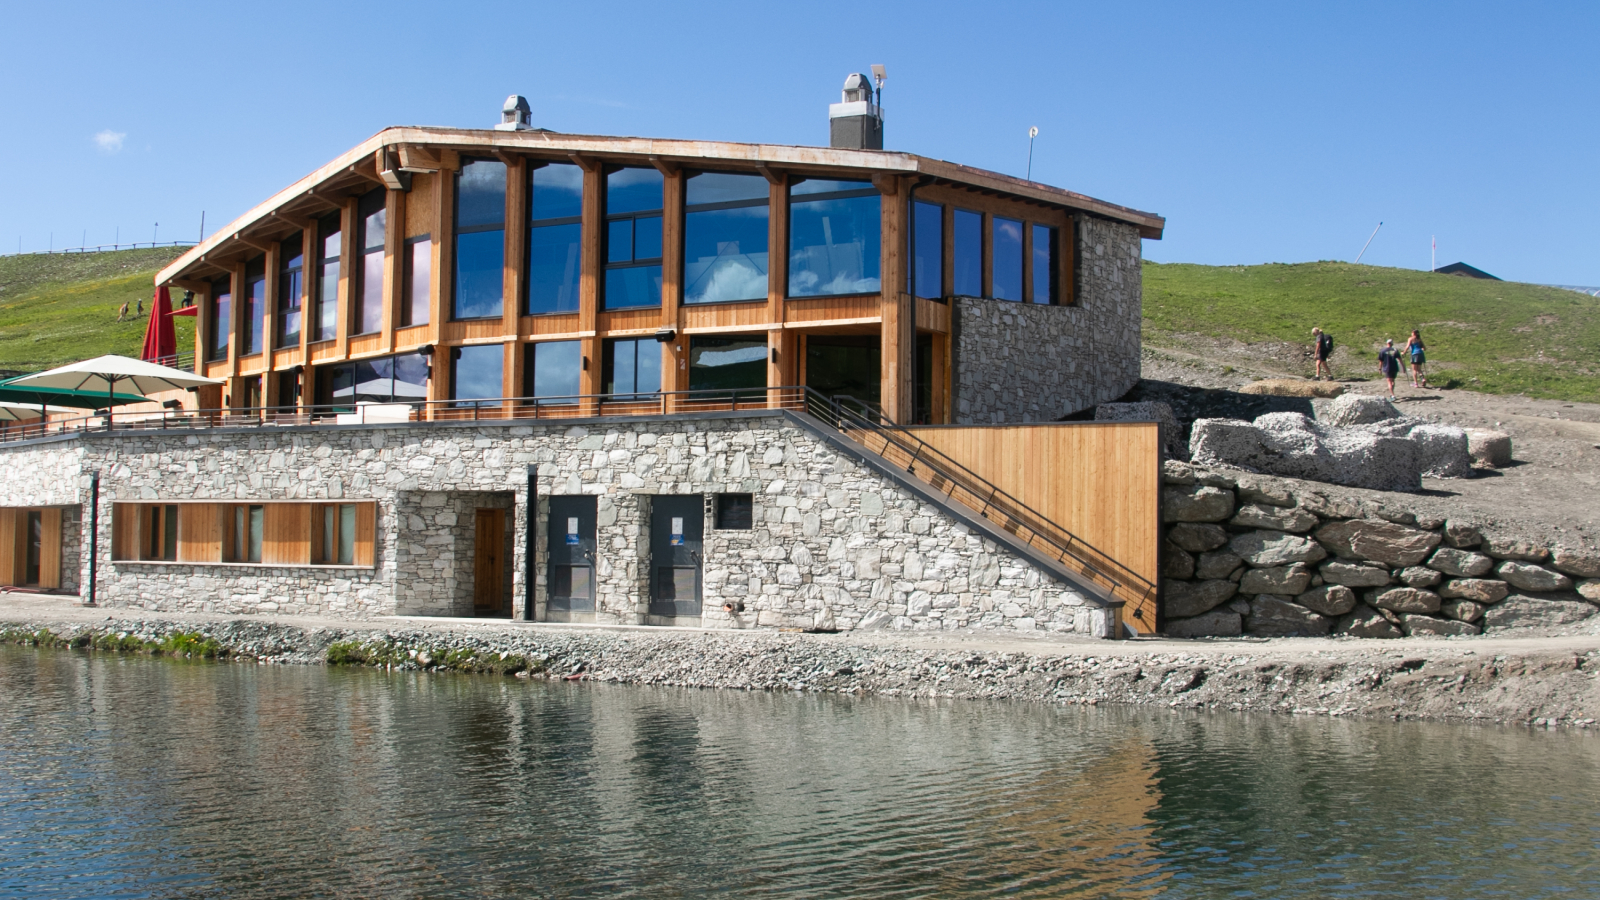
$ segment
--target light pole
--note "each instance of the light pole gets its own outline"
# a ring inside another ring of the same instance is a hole
[[[1026,180],[1031,181],[1031,161],[1033,150],[1034,141],[1039,132],[1038,126],[1032,126],[1029,130],[1029,147]]]

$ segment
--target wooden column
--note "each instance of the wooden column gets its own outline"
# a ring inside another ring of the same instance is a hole
[[[994,297],[992,277],[993,247],[992,243],[993,229],[993,214],[986,211],[982,213],[981,232],[982,261],[981,266],[981,293],[984,298],[990,298]]]
[[[1078,218],[1074,215],[1068,217],[1067,223],[1059,229],[1058,253],[1058,271],[1060,275],[1061,290],[1059,303],[1066,305],[1077,305],[1077,273],[1078,264],[1077,251]]]
[[[915,340],[911,294],[906,291],[906,205],[900,177],[876,179],[881,192],[881,262],[880,271],[882,288],[881,363],[881,405],[885,415],[895,423],[909,423],[914,408],[911,393],[911,383],[915,354]]]
[[[526,157],[513,157],[506,162],[506,194],[504,232],[503,296],[502,305],[503,320],[502,333],[505,339],[503,365],[503,397],[517,397],[523,393],[523,372],[524,356],[518,343],[520,320],[525,295],[529,209],[529,165]]]
[[[385,351],[392,352],[396,346],[395,331],[401,318],[400,311],[403,298],[406,202],[405,191],[387,190],[385,194],[386,226],[385,234],[384,301],[381,323],[382,336],[381,345]]]
[[[1030,221],[1023,219],[1021,223],[1022,233],[1022,260],[1023,264],[1021,301],[1030,304],[1034,302],[1033,290],[1032,225]]]
[[[262,324],[262,359],[264,371],[261,375],[261,390],[262,406],[269,408],[277,406],[277,380],[274,376],[273,355],[276,348],[278,318],[277,301],[279,274],[279,261],[281,257],[281,242],[270,243],[263,259],[264,275],[264,306]]]
[[[456,180],[455,174],[460,165],[459,154],[454,151],[440,151],[440,169],[434,179],[434,203],[436,226],[433,231],[433,266],[431,290],[430,330],[434,338],[435,351],[431,359],[431,373],[428,398],[432,401],[446,401],[450,395],[450,349],[443,344],[444,329],[453,308],[455,234],[454,228]],[[435,417],[437,410],[431,405],[428,410],[428,418]]]
[[[359,195],[346,198],[341,207],[341,251],[337,314],[336,356],[340,359],[347,358],[349,338],[354,331],[356,299],[354,291],[357,282],[353,276],[356,269],[362,262],[360,249],[357,245],[359,213]]]
[[[316,219],[312,219],[302,230],[302,268],[301,323],[299,339],[301,366],[297,407],[300,412],[305,412],[315,401],[315,379],[309,347],[315,315],[312,307],[317,277],[317,262],[320,249],[317,243],[319,237]]]
[[[663,170],[663,274],[661,327],[672,329],[676,334],[674,340],[662,345],[662,391],[687,390],[687,339],[683,334],[685,322],[682,302],[684,262],[684,214],[683,205],[686,182],[682,172]],[[682,402],[682,397],[668,397],[667,411],[675,411]]]
[[[207,280],[205,290],[196,290],[196,303],[200,305],[195,318],[196,335],[194,347],[196,363],[195,372],[201,375],[207,375],[211,353],[211,340],[213,312],[212,307],[213,291],[211,282]]]
[[[601,390],[600,347],[597,331],[600,280],[603,276],[601,250],[603,235],[603,195],[605,181],[600,163],[575,156],[574,161],[584,169],[584,184],[582,218],[579,330],[581,337],[582,368],[579,374],[579,394],[592,395]],[[598,403],[591,399],[581,403],[580,415],[594,415],[598,413]]]
[[[954,223],[955,207],[949,204],[943,204],[943,213],[941,295],[945,298],[950,298],[954,293]]]
[[[768,287],[768,355],[767,382],[769,387],[793,385],[798,382],[794,349],[796,345],[795,336],[786,330],[787,245],[788,213],[787,174],[762,169],[769,182]],[[796,400],[800,398],[785,398],[780,391],[769,391],[768,401],[770,406],[778,406],[789,400]]]
[[[240,392],[241,382],[239,376],[241,349],[241,324],[243,320],[243,294],[246,284],[246,263],[240,260],[229,268],[230,293],[228,332],[229,336],[226,375],[224,389],[224,406],[231,409],[237,406],[241,399]]]

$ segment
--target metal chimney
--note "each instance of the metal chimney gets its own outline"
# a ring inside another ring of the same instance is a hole
[[[883,110],[877,105],[873,84],[866,74],[856,73],[849,76],[844,83],[841,102],[829,105],[830,133],[830,148],[883,150]]]
[[[494,126],[494,130],[513,131],[533,130],[531,124],[531,108],[525,97],[513,94],[508,97],[503,105],[501,113],[501,122]]]

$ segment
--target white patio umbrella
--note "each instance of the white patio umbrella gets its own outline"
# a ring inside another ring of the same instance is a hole
[[[55,388],[106,393],[108,398],[108,423],[110,416],[109,401],[118,390],[145,396],[162,391],[221,384],[219,380],[140,360],[116,355],[108,355],[9,380],[7,385]]]
[[[8,402],[0,402],[0,421],[16,421],[41,418],[45,414],[76,413],[81,414],[83,410],[78,410],[65,407],[53,406],[26,405]]]

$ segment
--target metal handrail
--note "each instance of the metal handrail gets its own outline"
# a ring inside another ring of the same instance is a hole
[[[828,398],[807,388],[808,412],[863,446],[919,478],[952,500],[962,503],[1036,550],[1043,550],[1056,561],[1106,589],[1114,598],[1134,601],[1133,614],[1153,630],[1156,584],[955,460],[880,413],[871,417],[852,411],[837,398]],[[931,476],[917,472],[918,466],[931,471]]]

